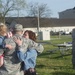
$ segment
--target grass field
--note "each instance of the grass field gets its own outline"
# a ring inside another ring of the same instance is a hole
[[[59,51],[58,49],[57,51],[53,53],[47,52],[48,50],[52,50],[56,48],[52,45],[50,44],[44,44],[44,47],[45,49],[42,54],[39,55],[37,59],[37,63],[36,68],[38,75],[75,75],[75,70],[72,69],[72,58],[71,51],[73,50],[70,50],[64,53],[69,54],[67,55],[62,56]],[[46,41],[46,42],[50,42],[54,44],[57,44],[67,42],[71,42],[72,40],[71,36],[69,35],[62,35],[59,39],[58,36],[51,36],[51,40],[50,41]]]

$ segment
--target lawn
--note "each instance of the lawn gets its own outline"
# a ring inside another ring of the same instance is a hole
[[[72,56],[71,51],[73,50],[70,50],[66,52],[65,51],[66,55],[62,56],[60,52],[58,51],[60,50],[58,50],[53,53],[48,52],[48,50],[52,50],[56,48],[56,47],[50,44],[45,44],[43,45],[45,49],[42,54],[39,55],[37,59],[37,63],[36,68],[38,75],[75,75],[75,72],[72,68]],[[46,41],[46,42],[50,42],[54,44],[57,44],[67,42],[72,42],[72,40],[71,35],[62,35],[59,39],[58,36],[51,36],[51,40],[50,41]]]

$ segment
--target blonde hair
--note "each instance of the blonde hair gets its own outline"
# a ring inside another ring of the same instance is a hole
[[[0,35],[3,36],[4,36],[4,35],[7,31],[7,26],[5,24],[1,23],[0,24]]]

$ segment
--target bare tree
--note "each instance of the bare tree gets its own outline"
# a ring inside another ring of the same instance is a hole
[[[47,6],[47,4],[43,4],[33,3],[29,3],[28,5],[28,9],[27,7],[28,11],[27,9],[28,16],[36,17],[38,14],[38,12],[40,17],[45,17],[49,18],[51,15],[51,11]]]
[[[25,0],[0,0],[0,13],[3,18],[5,18],[5,16],[7,16],[10,11],[14,11],[14,10],[18,11],[23,9],[23,7],[24,9],[26,4]]]

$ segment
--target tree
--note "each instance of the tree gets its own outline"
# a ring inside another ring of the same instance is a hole
[[[51,15],[51,11],[47,6],[47,4],[44,4],[32,3],[27,4],[29,5],[27,9],[29,10],[27,10],[28,16],[35,17],[38,15],[38,12],[40,17],[44,17],[49,18]]]
[[[0,0],[0,14],[5,20],[5,16],[7,16],[10,11],[15,11],[13,10],[18,11],[19,11],[25,8],[26,3],[25,0]]]

